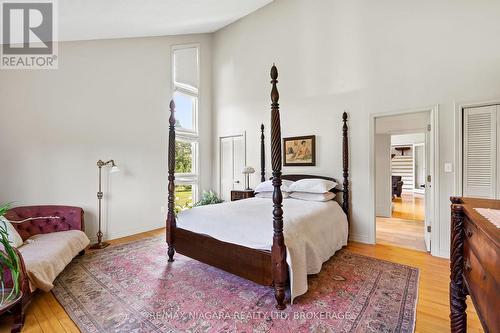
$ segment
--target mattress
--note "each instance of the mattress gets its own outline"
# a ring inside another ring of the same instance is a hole
[[[314,202],[288,198],[283,201],[284,238],[287,249],[287,263],[289,267],[291,300],[307,291],[307,275],[320,273],[322,264],[326,261],[338,250],[347,244],[348,232],[347,217],[337,202],[333,201],[323,202]],[[273,234],[272,212],[273,204],[271,199],[257,198],[251,198],[227,203],[197,207],[181,212],[177,218],[177,227],[212,237],[218,240],[260,250],[271,250]]]

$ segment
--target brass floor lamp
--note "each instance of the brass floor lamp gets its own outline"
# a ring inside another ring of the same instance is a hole
[[[107,165],[111,165],[111,173],[115,173],[120,171],[112,159],[104,163],[102,160],[97,161],[97,165],[99,172],[99,185],[97,194],[98,202],[98,226],[97,239],[97,243],[90,246],[90,249],[102,249],[110,245],[110,244],[106,242],[102,242],[102,238],[103,234],[101,230],[101,202],[103,197],[103,193],[101,187],[101,172],[103,167]]]

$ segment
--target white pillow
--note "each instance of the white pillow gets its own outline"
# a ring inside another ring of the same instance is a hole
[[[317,193],[297,192],[292,192],[290,195],[291,198],[302,200],[311,201],[324,202],[329,201],[335,198],[336,194],[331,192],[323,193]]]
[[[322,179],[312,178],[310,179],[302,179],[295,182],[290,186],[289,191],[292,192],[298,192],[319,193],[325,193],[336,187],[338,184],[335,182]]]
[[[272,199],[273,196],[273,192],[271,191],[267,191],[265,192],[260,192],[255,194],[255,197],[261,198]],[[282,195],[284,200],[290,196],[290,192],[283,192],[282,190]]]
[[[274,188],[272,184],[272,180],[268,180],[268,181],[263,182],[258,185],[255,190],[256,193],[261,192],[270,192],[274,191]],[[282,180],[282,184],[281,188],[282,192],[290,192],[290,186],[295,183],[294,182],[289,180]]]
[[[21,237],[17,231],[12,225],[9,220],[8,221],[4,216],[0,217],[0,223],[3,228],[4,221],[7,231],[8,235],[8,239],[12,246],[16,248],[17,248],[23,245],[23,241]]]

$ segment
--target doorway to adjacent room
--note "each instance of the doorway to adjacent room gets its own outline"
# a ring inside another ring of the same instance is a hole
[[[374,144],[373,155],[375,195],[375,239],[376,243],[392,245],[423,251],[430,251],[433,214],[433,174],[435,135],[431,125],[432,110],[417,112],[374,117]]]

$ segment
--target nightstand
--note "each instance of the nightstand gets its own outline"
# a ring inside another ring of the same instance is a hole
[[[254,191],[252,190],[232,190],[231,193],[231,201],[235,201],[243,199],[254,197]]]

